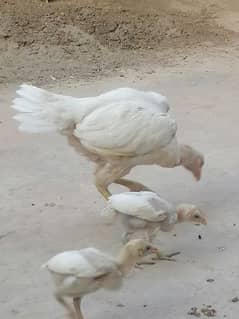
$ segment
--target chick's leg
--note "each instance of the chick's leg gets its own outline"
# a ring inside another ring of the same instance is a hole
[[[66,309],[69,314],[69,316],[73,319],[75,318],[75,314],[72,307],[68,304],[60,294],[56,292],[55,295],[56,300]]]
[[[154,260],[162,260],[171,261],[175,261],[177,260],[171,257],[173,257],[180,254],[182,252],[177,251],[179,252],[169,253],[171,254],[165,254],[160,252],[156,253],[156,257],[151,258]]]
[[[145,239],[151,243],[153,242],[156,237],[157,233],[157,228],[153,227],[151,228],[150,228],[146,230],[144,235]]]
[[[143,191],[153,191],[146,186],[142,184],[141,183],[126,179],[122,178],[120,178],[115,180],[114,179],[114,183],[127,187],[130,191],[136,191],[134,192]]]
[[[170,254],[166,254],[159,251],[154,253],[155,256],[151,257],[150,260],[141,260],[141,261],[137,263],[137,268],[140,268],[141,265],[154,265],[156,262],[156,260],[171,261],[177,262],[175,261],[177,260],[171,257],[173,257],[180,254],[180,252],[175,252]]]
[[[126,245],[125,244],[130,240],[130,235],[131,235],[135,232],[129,231],[127,231],[123,233],[122,238],[122,244]]]
[[[83,316],[81,310],[81,298],[73,298],[73,303],[75,308],[76,314],[76,319],[83,319]]]

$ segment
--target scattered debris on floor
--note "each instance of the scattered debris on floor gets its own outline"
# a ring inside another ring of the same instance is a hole
[[[216,280],[212,278],[208,278],[206,281],[210,283],[214,282]]]
[[[210,305],[206,305],[202,307],[200,311],[197,307],[192,307],[188,313],[188,315],[194,316],[197,317],[201,317],[201,315],[203,315],[207,317],[215,317],[217,313],[215,309]]]
[[[13,233],[15,232],[12,231],[10,231],[4,234],[0,235],[0,240],[4,238]]]
[[[45,207],[55,207],[56,205],[56,203],[52,202],[48,203],[45,203]]]
[[[230,300],[234,303],[235,303],[239,301],[239,299],[236,295],[236,297],[234,297]]]
[[[201,315],[197,307],[192,307],[188,313],[188,314],[196,317],[200,317]]]
[[[201,309],[201,313],[208,317],[215,317],[216,315],[216,310],[214,308],[213,309],[211,305],[208,305],[202,308]]]

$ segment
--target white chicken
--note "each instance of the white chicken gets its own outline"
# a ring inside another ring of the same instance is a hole
[[[73,298],[73,302],[77,316],[77,319],[84,319],[81,310],[81,301],[84,296],[97,290],[103,288],[111,290],[115,290],[120,288],[124,277],[141,258],[152,253],[159,253],[159,250],[147,242],[141,239],[136,239],[128,242],[121,250],[117,258],[114,258],[95,248],[87,248],[76,251],[67,251],[59,254],[50,259],[43,267],[47,268],[53,277],[55,285],[55,297],[68,311],[72,318],[74,318],[74,313],[70,305],[66,302],[65,297],[69,297]]]
[[[201,172],[204,161],[203,155],[188,145],[178,144],[176,137],[177,127],[175,120],[168,114],[169,108],[167,98],[158,93],[127,88],[121,88],[113,90],[95,97],[78,98],[50,93],[51,92],[29,85],[23,84],[17,92],[18,96],[13,103],[13,108],[20,112],[14,118],[20,122],[19,130],[34,133],[57,131],[66,136],[70,145],[74,147],[76,151],[84,155],[90,160],[96,163],[95,178],[95,184],[99,192],[107,199],[111,194],[107,187],[112,183],[122,184],[133,191],[150,190],[142,184],[122,178],[135,166],[156,164],[165,167],[173,167],[181,165],[192,173],[198,181],[201,176]]]
[[[156,235],[156,231],[159,229],[165,232],[171,231],[176,223],[189,222],[207,225],[207,219],[201,210],[194,205],[188,204],[181,204],[176,207],[155,193],[147,191],[141,191],[139,192],[128,192],[117,194],[110,196],[106,207],[101,213],[108,223],[112,223],[116,217],[119,217],[126,230],[122,237],[123,243],[127,242],[129,240],[129,236],[138,230],[145,230],[145,236],[147,241],[152,242]]]

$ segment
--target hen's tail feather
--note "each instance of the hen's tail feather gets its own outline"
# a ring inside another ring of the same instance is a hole
[[[14,99],[12,107],[20,112],[13,118],[20,122],[19,130],[33,133],[55,131],[59,130],[62,131],[70,128],[74,126],[76,119],[76,105],[79,112],[79,101],[80,99],[54,94],[45,90],[30,85],[24,84],[17,90],[18,97]]]

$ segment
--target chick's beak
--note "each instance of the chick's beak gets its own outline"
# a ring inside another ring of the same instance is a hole
[[[205,218],[202,219],[202,224],[205,225],[207,225],[207,219]]]

